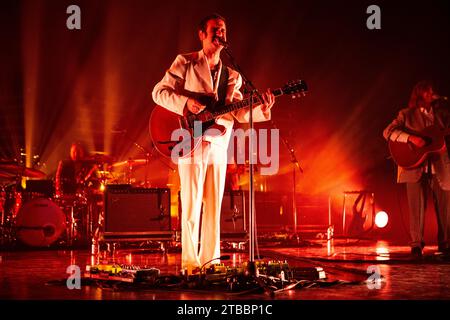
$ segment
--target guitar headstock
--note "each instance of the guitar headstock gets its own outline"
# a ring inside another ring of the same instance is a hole
[[[290,81],[281,89],[283,93],[283,94],[290,95],[294,98],[298,98],[302,96],[305,96],[308,89],[306,82],[302,80],[293,80],[295,81]]]

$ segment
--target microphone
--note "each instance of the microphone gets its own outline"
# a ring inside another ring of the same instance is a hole
[[[432,96],[433,100],[442,100],[447,101],[448,99],[449,98],[445,96],[441,96],[439,95],[435,94]]]
[[[215,36],[215,40],[216,38],[220,44],[226,48],[229,46],[228,41],[227,43],[223,37],[221,37]]]

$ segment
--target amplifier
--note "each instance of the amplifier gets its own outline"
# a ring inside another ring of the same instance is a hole
[[[138,240],[151,239],[155,240],[170,239],[173,234],[171,229],[170,206],[170,189],[166,188],[135,188],[128,185],[108,185],[105,191],[105,196],[104,239],[107,240],[111,238],[118,240]]]

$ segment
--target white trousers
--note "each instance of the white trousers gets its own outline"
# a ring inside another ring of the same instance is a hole
[[[199,267],[211,260],[220,256],[220,214],[225,182],[227,166],[227,149],[209,142],[203,142],[200,148],[197,149],[192,157],[184,159],[179,159],[178,165],[181,187],[181,198],[182,214],[181,221],[182,235],[181,239],[182,243],[182,268],[192,268]],[[199,240],[200,217],[201,219],[201,232]],[[203,203],[203,213],[201,218],[202,205]]]

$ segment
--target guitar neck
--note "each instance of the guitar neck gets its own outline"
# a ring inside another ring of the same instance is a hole
[[[256,105],[261,102],[260,101],[258,97],[254,95],[252,96],[247,98],[240,101],[235,102],[228,105],[226,105],[218,111],[212,112],[211,114],[213,118],[215,118],[222,115],[227,113],[245,108],[250,106],[250,104],[255,105]],[[276,97],[280,96],[284,94],[282,90],[283,89],[277,89],[272,91],[275,97]]]

